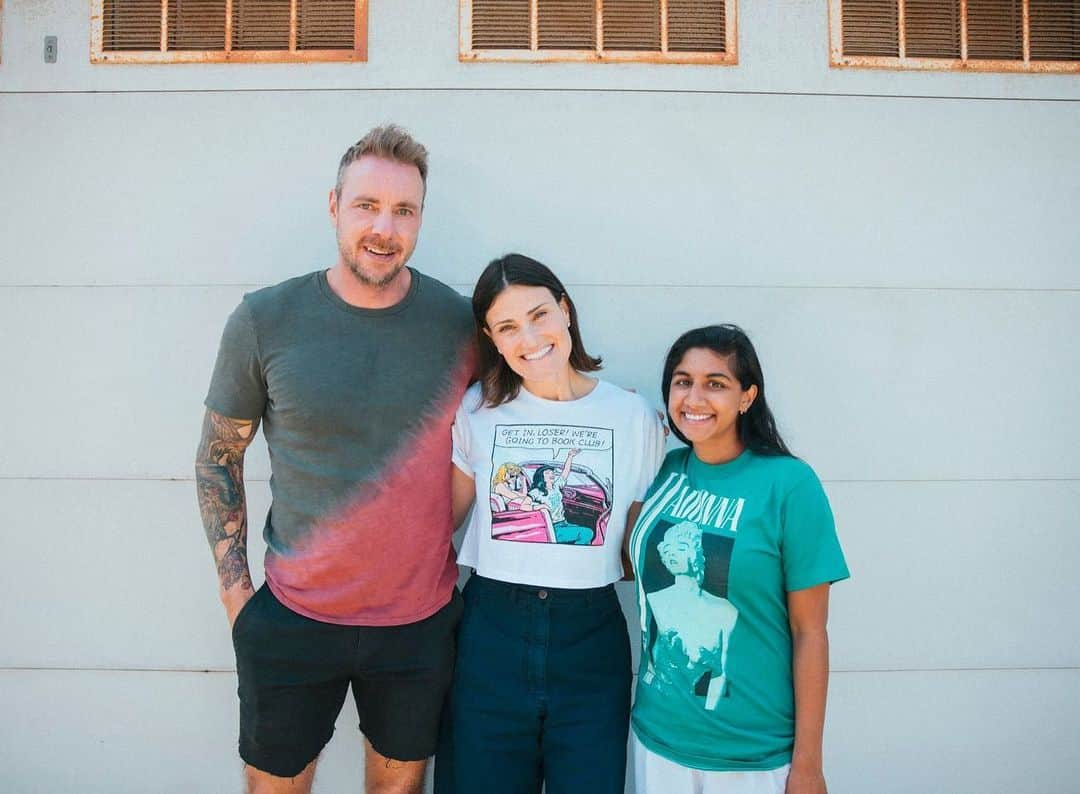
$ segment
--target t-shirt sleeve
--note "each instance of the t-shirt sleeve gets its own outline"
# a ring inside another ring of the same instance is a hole
[[[679,467],[681,459],[685,452],[686,447],[670,451],[663,459],[659,469],[648,488],[642,501],[646,501],[652,497],[664,484],[667,480],[669,473]]]
[[[654,410],[649,405],[645,410],[643,421],[642,439],[638,478],[634,490],[634,501],[644,501],[664,461],[665,453],[665,439],[662,422]]]
[[[267,390],[259,355],[257,338],[249,307],[242,301],[227,320],[221,339],[208,393],[204,401],[206,407],[224,416],[239,419],[255,419],[262,416],[267,402]]]
[[[826,494],[817,476],[811,473],[792,488],[785,499],[782,512],[782,545],[781,550],[786,592],[801,590],[820,584],[836,582],[848,578],[850,574],[837,536],[832,512]]]
[[[471,390],[466,393],[458,408],[452,428],[452,460],[455,466],[463,472],[471,476],[475,476],[469,457],[472,444],[471,431],[468,413],[464,404],[471,399]]]

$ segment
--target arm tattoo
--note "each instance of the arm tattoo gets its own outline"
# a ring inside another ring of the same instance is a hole
[[[238,583],[244,589],[252,589],[247,557],[247,509],[243,478],[243,462],[245,450],[253,439],[260,420],[238,420],[225,417],[209,410],[205,414],[202,435],[196,460],[196,483],[200,510],[207,538],[215,558],[221,587],[226,591]]]

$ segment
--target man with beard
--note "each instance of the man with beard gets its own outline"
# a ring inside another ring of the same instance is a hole
[[[217,565],[221,597],[232,629],[239,681],[241,753],[249,792],[310,792],[317,756],[331,737],[337,715],[351,686],[365,736],[367,791],[420,792],[426,760],[435,750],[439,714],[452,672],[455,628],[461,609],[451,537],[451,423],[472,372],[473,321],[467,301],[445,285],[406,266],[420,231],[427,176],[427,150],[398,126],[376,127],[344,153],[328,205],[339,248],[335,265],[246,295],[226,323],[210,387],[195,471],[202,519]],[[265,585],[253,592],[247,557],[247,518],[242,459],[261,422],[270,454],[272,507],[265,524]]]

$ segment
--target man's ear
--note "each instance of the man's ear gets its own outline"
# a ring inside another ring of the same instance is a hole
[[[333,228],[336,228],[337,224],[338,204],[338,200],[336,188],[332,188],[329,192],[328,203],[329,214]]]

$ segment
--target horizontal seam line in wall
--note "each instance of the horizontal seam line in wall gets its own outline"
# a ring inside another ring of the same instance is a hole
[[[171,668],[149,667],[81,667],[59,666],[0,666],[0,672],[92,672],[177,673],[235,673],[235,667],[177,667]],[[1006,672],[1077,671],[1080,667],[1068,665],[1060,666],[983,667],[943,667],[921,668],[865,668],[859,669],[833,668],[830,673],[855,674],[897,673]]]
[[[578,288],[631,289],[703,289],[758,290],[887,291],[927,292],[1049,293],[1080,293],[1080,287],[1000,287],[954,286],[857,285],[741,284],[713,283],[666,283],[578,282],[566,281],[565,285]],[[261,289],[270,283],[211,283],[189,284],[149,283],[109,283],[109,284],[65,283],[48,284],[0,283],[0,289],[200,289],[229,289],[234,288]],[[457,282],[445,282],[451,287],[469,289],[473,285]]]
[[[963,101],[1046,102],[1080,103],[1080,98],[1044,97],[1017,97],[934,94],[886,94],[855,92],[772,91],[760,90],[657,88],[561,87],[380,87],[266,88],[185,88],[90,90],[0,90],[0,96],[7,95],[193,94],[244,93],[315,93],[338,92],[373,93],[379,92],[480,93],[561,93],[717,95],[798,97],[816,98],[823,97],[866,99],[886,99]]]
[[[1080,482],[1080,477],[1011,477],[989,478],[883,478],[879,479],[847,478],[821,478],[822,483],[849,484],[925,483],[929,484],[972,483],[1028,483],[1051,482]],[[0,481],[60,481],[91,482],[195,482],[194,476],[56,476],[9,476],[0,476]],[[269,477],[245,477],[245,482],[269,482]]]

